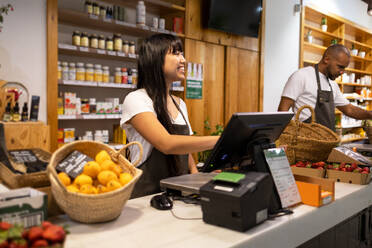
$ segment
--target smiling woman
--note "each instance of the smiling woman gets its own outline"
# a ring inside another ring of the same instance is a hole
[[[211,149],[215,144],[219,137],[213,136],[194,136],[189,122],[186,105],[182,99],[172,95],[170,89],[173,81],[181,81],[185,79],[185,60],[181,40],[177,37],[167,34],[157,34],[144,40],[139,49],[138,74],[138,90],[128,94],[124,101],[121,125],[126,132],[128,141],[139,141],[143,147],[143,158],[138,167],[144,171],[132,194],[133,198],[160,192],[160,180],[168,177],[197,172],[195,163],[190,153]],[[130,149],[131,160],[136,160],[139,155],[138,150]]]

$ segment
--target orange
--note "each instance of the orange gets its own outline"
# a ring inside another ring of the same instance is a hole
[[[97,153],[95,158],[96,162],[100,164],[106,160],[111,160],[111,158],[107,151],[103,150],[102,150],[98,153]]]
[[[60,181],[65,185],[63,186],[67,186],[71,184],[71,180],[69,176],[64,172],[60,172],[59,174],[58,172],[58,177]]]
[[[112,180],[108,182],[106,187],[107,189],[107,191],[112,191],[117,189],[121,187],[121,184],[116,180]]]
[[[83,185],[88,184],[92,185],[93,181],[91,177],[90,176],[83,174],[81,174],[75,178],[74,183],[75,184],[79,186],[80,188]]]
[[[79,192],[79,189],[75,186],[77,185],[70,185],[65,188],[70,192],[75,192],[75,193]]]
[[[101,170],[101,168],[99,164],[97,162],[93,161],[88,161],[84,166],[83,173],[86,175],[90,176],[92,178],[96,178],[98,174]]]
[[[93,194],[97,191],[94,186],[93,186],[90,184],[85,184],[80,187],[80,191],[79,191],[80,193],[89,194]]]
[[[98,175],[98,180],[102,185],[106,186],[108,182],[112,180],[116,180],[117,181],[118,179],[115,173],[111,171],[105,170],[106,171],[101,171]]]
[[[125,172],[125,173],[120,174],[120,179],[119,179],[122,186],[123,186],[130,182],[132,179],[133,178],[131,174]]]
[[[101,169],[102,171],[107,170],[108,170],[112,171],[115,166],[117,166],[113,161],[109,160],[105,160],[105,161],[101,163]]]

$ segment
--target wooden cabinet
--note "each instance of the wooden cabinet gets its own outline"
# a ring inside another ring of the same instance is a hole
[[[370,110],[372,106],[371,78],[372,72],[372,31],[364,28],[339,16],[322,11],[314,7],[309,6],[305,6],[302,12],[300,48],[300,67],[308,66],[312,66],[318,63],[327,47],[334,43],[342,44],[346,46],[352,54],[349,66],[345,70],[345,75],[340,76],[336,81],[344,95],[353,103]],[[343,116],[342,112],[336,110],[336,127],[342,135],[342,142],[345,142],[364,139],[363,136],[354,135],[353,133],[360,133],[361,121],[348,121],[347,117]],[[328,27],[322,27],[324,23]]]

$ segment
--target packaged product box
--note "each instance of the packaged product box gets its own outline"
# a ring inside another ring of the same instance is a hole
[[[351,149],[347,147],[343,146],[333,148],[327,159],[328,162],[336,162],[355,163],[359,165],[372,165],[372,161],[366,157],[357,152],[355,152]]]
[[[66,143],[73,142],[75,139],[75,128],[64,128],[64,143]]]
[[[47,194],[31,188],[21,188],[8,191],[9,192],[0,193],[0,220],[5,222],[22,224],[26,228],[37,225],[40,225],[43,221],[47,219],[47,207],[48,203]]]
[[[333,170],[327,170],[327,176],[329,179],[333,179],[338,182],[339,182],[364,185],[369,184],[369,183],[371,179],[371,173],[365,174],[360,173],[356,172],[348,172]]]
[[[325,170],[323,169],[316,169],[312,168],[298,167],[291,166],[292,173],[295,175],[299,175],[315,177],[324,178],[325,176]]]
[[[120,112],[120,102],[119,98],[106,98],[105,101],[112,104],[112,112],[110,113],[115,114],[119,114]]]

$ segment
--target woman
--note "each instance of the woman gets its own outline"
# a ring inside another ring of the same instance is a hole
[[[143,146],[144,153],[139,168],[143,170],[143,174],[137,183],[132,195],[133,198],[160,192],[159,180],[169,177],[189,173],[198,173],[191,153],[212,149],[219,137],[215,136],[207,136],[201,137],[191,136],[192,132],[188,119],[186,104],[179,98],[171,95],[170,89],[173,81],[181,81],[185,79],[185,61],[182,50],[182,43],[179,38],[168,34],[158,34],[145,39],[139,49],[138,74],[138,89],[128,94],[123,103],[123,112],[121,123],[129,141],[139,141]],[[139,154],[138,149],[134,148],[130,150],[132,160],[136,160]]]

